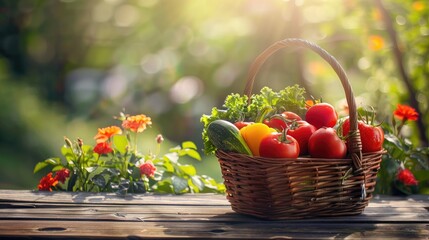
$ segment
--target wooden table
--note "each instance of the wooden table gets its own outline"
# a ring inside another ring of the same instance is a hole
[[[265,239],[269,238],[282,239],[372,239],[429,239],[429,195],[418,195],[407,197],[396,197],[386,196],[374,198],[362,214],[357,216],[281,221],[268,221],[238,214],[232,211],[228,202],[224,196],[209,194],[187,195],[129,195],[122,197],[111,194],[74,193],[64,192],[40,192],[34,191],[0,190],[0,238],[30,238],[43,239],[47,238],[84,239],[151,239],[184,238],[205,239],[209,238],[230,239]]]

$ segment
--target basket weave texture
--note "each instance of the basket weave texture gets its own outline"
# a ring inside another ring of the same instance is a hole
[[[346,74],[338,61],[322,48],[311,42],[301,39],[291,38],[276,42],[260,54],[251,65],[244,93],[250,98],[256,74],[263,63],[274,53],[280,49],[289,47],[310,49],[315,52],[331,65],[341,81],[346,97],[349,109],[350,127],[351,137],[347,139],[348,147],[348,158],[344,159],[302,158],[294,159],[279,159],[251,156],[235,153],[228,153],[218,150],[216,154],[220,164],[228,199],[232,208],[236,212],[270,220],[292,219],[352,215],[360,214],[368,204],[375,187],[377,174],[380,167],[383,150],[376,152],[362,154],[360,137],[357,125],[357,112],[354,96]]]

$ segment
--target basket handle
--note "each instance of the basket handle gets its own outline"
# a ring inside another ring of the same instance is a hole
[[[276,42],[263,51],[254,61],[251,65],[248,74],[247,82],[245,88],[244,94],[248,96],[250,102],[250,96],[251,96],[256,74],[257,74],[262,64],[274,53],[282,48],[291,47],[301,47],[308,48],[312,50],[322,57],[325,61],[329,63],[338,76],[342,84],[346,97],[349,109],[350,127],[350,136],[348,139],[348,148],[353,164],[355,172],[359,172],[363,171],[362,166],[362,149],[360,135],[357,125],[357,117],[356,104],[352,89],[344,70],[337,60],[325,50],[313,43],[306,40],[294,38],[288,38]]]

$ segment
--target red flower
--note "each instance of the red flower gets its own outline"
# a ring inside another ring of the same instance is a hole
[[[52,172],[50,172],[40,180],[38,187],[39,190],[48,191],[52,191],[52,187],[56,186],[58,184],[58,180],[52,177]]]
[[[115,126],[111,126],[109,127],[103,128],[99,128],[98,131],[97,135],[93,138],[97,140],[95,141],[98,143],[107,141],[108,139],[114,135],[123,133],[122,132],[122,131],[119,127]]]
[[[64,183],[66,180],[70,175],[70,170],[66,168],[64,168],[56,172],[55,179],[62,183]]]
[[[140,166],[140,169],[141,175],[146,175],[148,177],[153,177],[155,173],[156,169],[156,168],[152,162],[150,161],[148,161],[146,162]]]
[[[110,153],[114,150],[111,148],[111,144],[108,142],[99,142],[94,148],[94,152],[95,152],[101,155]]]
[[[417,185],[418,183],[418,182],[415,178],[413,174],[410,170],[406,169],[400,169],[398,172],[396,177],[398,181],[402,182],[405,185],[409,186],[413,185]]]
[[[152,125],[151,118],[143,114],[141,114],[139,115],[126,117],[126,118],[127,119],[123,120],[122,125],[123,128],[131,130],[133,132],[143,132],[146,128],[147,125]]]
[[[395,117],[401,120],[405,121],[407,120],[414,121],[418,119],[419,115],[414,108],[411,107],[406,105],[398,104],[397,107],[393,113]]]

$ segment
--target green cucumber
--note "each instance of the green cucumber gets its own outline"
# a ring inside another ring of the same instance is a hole
[[[207,129],[207,133],[208,137],[211,142],[217,149],[222,150],[226,152],[232,152],[245,154],[252,155],[252,153],[242,136],[240,134],[239,129],[235,125],[228,121],[224,120],[215,120],[208,125]]]

